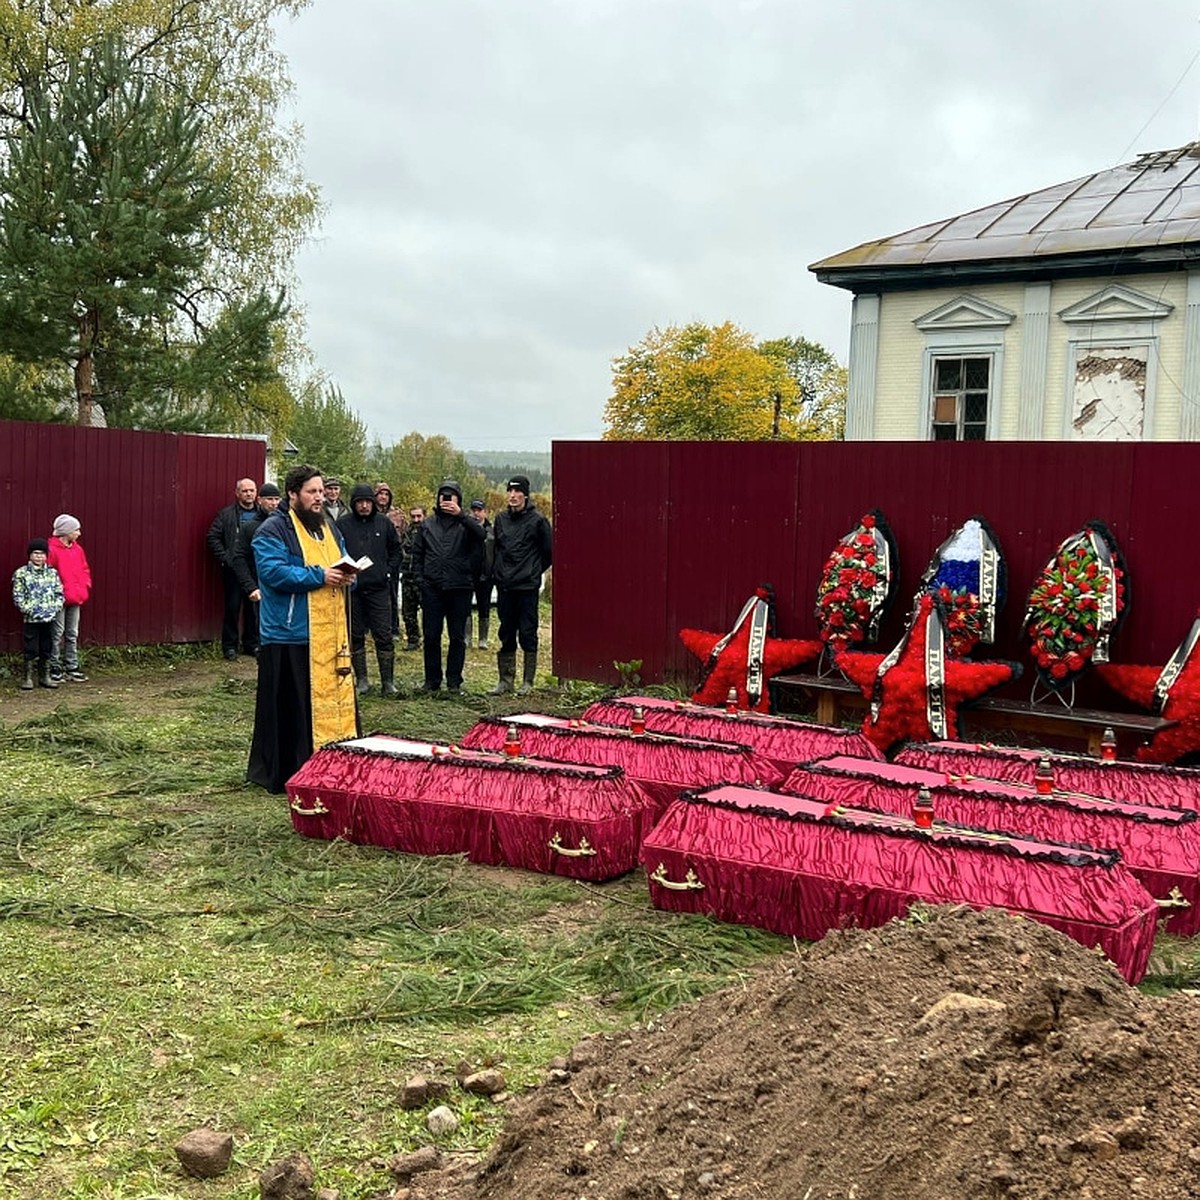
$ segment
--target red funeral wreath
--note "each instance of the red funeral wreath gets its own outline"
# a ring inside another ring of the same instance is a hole
[[[1019,664],[1000,661],[976,662],[954,659],[944,652],[935,673],[930,664],[939,661],[928,654],[931,632],[938,643],[945,647],[946,635],[942,615],[931,594],[919,597],[910,628],[900,643],[889,655],[844,652],[837,655],[835,663],[873,703],[863,722],[862,733],[883,752],[899,742],[958,738],[958,707],[1021,675]]]
[[[897,554],[894,539],[881,512],[873,510],[863,516],[856,527],[840,539],[824,565],[817,591],[816,612],[821,638],[833,652],[877,639],[879,626],[895,593]]]
[[[730,691],[736,691],[738,708],[765,713],[771,711],[767,683],[771,677],[817,659],[822,649],[822,642],[808,639],[780,639],[775,637],[774,599],[772,590],[764,584],[747,602],[732,629],[725,635],[689,628],[682,629],[679,635],[685,647],[705,665],[699,689],[691,696],[696,703],[717,706],[725,705]],[[757,672],[752,659],[752,637],[759,648]]]

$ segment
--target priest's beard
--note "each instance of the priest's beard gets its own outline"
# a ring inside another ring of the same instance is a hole
[[[297,509],[297,516],[307,531],[316,536],[323,531],[325,523],[325,516],[322,509],[314,513],[303,509]]]

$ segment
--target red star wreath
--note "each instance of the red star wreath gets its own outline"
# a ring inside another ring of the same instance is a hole
[[[841,652],[834,661],[844,674],[861,689],[872,705],[862,725],[863,734],[883,752],[899,742],[957,739],[957,713],[960,706],[1020,676],[1020,664],[1000,661],[976,662],[955,660],[947,654],[947,636],[942,615],[931,594],[919,597],[908,632],[889,655]]]
[[[1200,613],[1198,613],[1187,635],[1164,667],[1120,664],[1098,664],[1095,669],[1109,687],[1135,704],[1177,723],[1153,735],[1149,743],[1138,748],[1136,756],[1142,762],[1168,764],[1200,751],[1200,654],[1195,652],[1200,641]]]
[[[774,591],[764,584],[748,599],[731,630],[724,635],[690,628],[680,630],[680,638],[687,650],[705,664],[700,686],[692,696],[693,702],[715,706],[725,705],[731,688],[736,692],[739,709],[767,713],[771,709],[766,683],[773,676],[816,659],[821,652],[823,643],[817,640],[775,638]]]

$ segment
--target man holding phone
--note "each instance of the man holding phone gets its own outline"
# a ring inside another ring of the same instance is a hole
[[[435,510],[420,523],[413,540],[411,561],[413,574],[420,589],[423,625],[424,680],[420,690],[433,693],[440,690],[444,678],[450,694],[461,694],[466,653],[466,633],[471,607],[473,579],[473,562],[482,548],[485,532],[481,524],[464,513],[461,488],[455,479],[446,479],[439,485]],[[441,641],[443,624],[447,630],[448,644],[444,675],[441,656]]]

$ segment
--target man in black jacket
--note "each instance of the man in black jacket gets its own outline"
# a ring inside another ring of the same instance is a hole
[[[256,654],[258,647],[257,615],[252,603],[244,592],[233,569],[233,557],[242,524],[253,520],[258,516],[256,483],[251,478],[238,480],[235,486],[235,502],[219,510],[207,533],[207,546],[220,565],[224,592],[224,607],[222,631],[222,643],[225,659],[232,661],[238,657],[239,617],[241,622],[242,652],[249,655]]]
[[[347,554],[353,559],[370,558],[373,564],[357,576],[357,585],[350,595],[351,615],[351,662],[355,676],[358,696],[366,695],[370,690],[367,671],[366,635],[369,628],[374,642],[380,677],[380,690],[384,696],[395,697],[398,693],[394,680],[395,651],[392,630],[392,608],[390,596],[395,590],[400,564],[400,543],[393,523],[376,509],[374,492],[368,484],[360,483],[352,489],[350,510],[336,522],[345,542]]]
[[[256,605],[260,599],[256,565],[251,547],[252,538],[264,519],[276,511],[281,502],[281,492],[277,485],[266,481],[258,491],[258,514],[250,520],[242,522],[230,564],[243,592]]]
[[[441,639],[443,622],[447,628],[448,646],[445,668],[445,681],[451,694],[461,693],[466,652],[466,632],[470,614],[473,581],[472,564],[482,545],[485,535],[481,524],[463,512],[461,488],[455,480],[447,479],[439,486],[435,510],[421,522],[412,544],[412,569],[420,587],[424,643],[424,680],[421,690],[436,693],[442,685]]]
[[[522,695],[531,691],[536,678],[538,653],[538,602],[543,573],[552,566],[552,531],[549,523],[529,499],[530,485],[527,477],[515,474],[506,483],[507,507],[496,515],[493,527],[494,553],[494,576],[497,593],[500,649],[497,656],[499,681],[490,694],[497,695],[515,690]],[[518,642],[523,652],[523,683],[516,688],[516,653]]]

